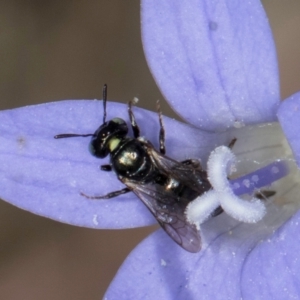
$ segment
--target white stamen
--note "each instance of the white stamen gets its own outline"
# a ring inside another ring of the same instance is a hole
[[[198,230],[200,229],[200,224],[201,224],[208,219],[214,210],[218,207],[220,202],[218,198],[219,196],[220,195],[213,190],[210,190],[194,200],[194,201],[190,202],[185,211],[185,212],[188,222],[195,224]]]
[[[263,202],[256,198],[252,198],[250,201],[244,200],[234,194],[230,186],[229,182],[227,178],[227,174],[226,170],[230,170],[232,165],[235,161],[235,157],[233,153],[229,148],[224,146],[220,146],[213,151],[210,155],[207,165],[207,171],[209,180],[211,184],[214,189],[219,195],[220,204],[221,206],[227,214],[240,221],[248,223],[255,223],[262,219],[266,212]],[[249,179],[247,182],[243,182],[244,186],[250,185]]]
[[[252,198],[249,202],[240,198],[232,193],[226,193],[218,196],[221,197],[220,201],[221,206],[227,214],[236,219],[242,222],[249,223],[255,223],[261,220],[264,216],[266,212],[265,206],[263,202],[256,198]]]
[[[248,223],[255,223],[262,219],[266,212],[264,203],[255,197],[249,200],[244,200],[234,194],[227,178],[229,172],[231,172],[234,168],[235,156],[229,148],[224,146],[220,146],[211,152],[207,165],[207,169],[208,177],[213,189],[205,193],[190,203],[187,207],[185,212],[188,221],[196,225],[198,229],[200,225],[211,215],[216,208],[220,205],[227,214],[240,221]],[[250,186],[252,181],[248,180],[243,182],[243,185]],[[258,180],[258,178],[254,178],[253,181]]]
[[[235,157],[232,151],[228,147],[224,146],[220,146],[213,151],[211,153],[208,160],[207,165],[208,178],[211,184],[216,191],[223,191],[227,189],[231,189],[228,183],[227,177],[227,173],[231,170],[231,166],[235,161]]]

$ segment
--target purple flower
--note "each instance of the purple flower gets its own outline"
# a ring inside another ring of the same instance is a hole
[[[168,101],[179,114],[199,129],[164,117],[167,154],[174,159],[201,158],[205,164],[211,151],[219,145],[227,145],[233,137],[239,138],[234,149],[240,162],[237,166],[241,172],[249,173],[285,155],[278,126],[263,126],[262,130],[243,128],[239,130],[231,129],[245,125],[279,121],[299,166],[300,162],[300,140],[299,136],[300,110],[300,95],[296,94],[280,105],[277,65],[274,45],[266,17],[260,2],[256,0],[249,2],[236,0],[220,1],[193,0],[189,1],[143,0],[142,5],[142,25],[144,46],[149,65],[158,84]],[[201,226],[203,239],[203,250],[197,254],[188,253],[176,245],[162,230],[158,230],[138,246],[125,261],[106,294],[106,299],[269,299],[294,299],[299,297],[299,269],[297,232],[300,215],[295,212],[298,185],[295,176],[290,176],[270,188],[276,189],[275,201],[284,197],[288,202],[277,206],[270,204],[264,219],[254,224],[244,224],[224,214],[210,220]],[[102,195],[124,187],[112,173],[99,171],[99,164],[107,164],[107,160],[96,160],[87,150],[89,139],[81,138],[54,140],[53,135],[67,132],[82,133],[93,133],[102,121],[102,103],[98,101],[64,101],[0,112],[0,168],[1,198],[31,212],[71,224],[96,228],[128,228],[152,224],[156,221],[142,203],[131,193],[110,200],[93,201],[80,196],[80,192],[90,195]],[[137,108],[133,108],[143,135],[157,146],[159,125],[156,114]],[[107,102],[108,119],[118,116],[128,121],[126,108],[120,104]]]

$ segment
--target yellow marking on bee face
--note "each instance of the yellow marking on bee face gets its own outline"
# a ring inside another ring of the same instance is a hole
[[[125,122],[121,119],[119,118],[116,118],[112,119],[113,122],[118,124],[122,124]]]
[[[109,147],[110,151],[112,151],[119,145],[120,141],[120,139],[116,138],[112,138],[109,142]]]

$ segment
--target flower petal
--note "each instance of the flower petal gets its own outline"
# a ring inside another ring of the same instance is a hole
[[[240,277],[243,272],[245,259],[251,260],[249,254],[259,241],[273,232],[278,224],[278,219],[284,212],[271,206],[264,221],[254,224],[241,224],[225,215],[217,217],[203,225],[203,234],[205,241],[203,248],[199,253],[195,254],[188,253],[175,244],[162,230],[157,231],[145,240],[128,256],[112,282],[106,294],[105,299],[178,299],[224,299],[224,294],[229,299],[243,299],[243,293],[247,286],[240,284]],[[276,276],[276,272],[265,278],[266,284]],[[250,299],[260,299],[259,291],[251,295]],[[272,253],[268,254],[273,257]]]
[[[102,101],[64,101],[20,108],[0,112],[0,197],[5,200],[19,207],[30,211],[34,213],[68,223],[95,228],[118,228],[142,226],[153,223],[154,219],[143,204],[131,193],[109,200],[91,200],[85,198],[78,193],[83,192],[89,195],[103,195],[107,193],[124,187],[113,172],[103,172],[98,169],[100,165],[108,163],[108,159],[100,160],[92,156],[88,150],[90,138],[83,138],[53,139],[54,135],[64,133],[93,133],[102,122]],[[209,151],[217,145],[223,143],[217,135],[205,133],[168,118],[164,118],[166,133],[166,147],[168,155],[179,160],[190,158],[202,158],[206,161]],[[157,147],[159,126],[157,113],[134,108],[137,121],[141,128],[141,132]],[[125,105],[109,102],[107,108],[108,114],[107,119],[118,116],[128,121],[127,109]]]
[[[300,249],[300,244],[297,238],[299,236],[300,224],[300,214],[299,212],[294,216],[268,240],[258,245],[251,254],[251,260],[246,260],[242,281],[242,285],[246,287],[242,296],[246,299],[255,299],[252,294],[258,294],[260,295],[259,299],[299,299],[300,295],[300,279],[299,275],[300,263],[299,257]]]
[[[277,115],[280,123],[287,139],[290,145],[297,163],[300,168],[300,130],[299,132],[300,124],[300,92],[299,92],[287,98],[284,102],[282,102],[278,110]]]
[[[176,111],[189,122],[199,127],[211,130],[216,130],[234,126],[235,122],[244,123],[257,123],[275,120],[275,115],[279,101],[279,89],[277,63],[273,39],[266,16],[260,1],[256,0],[252,1],[229,0],[225,1],[198,0],[184,1],[160,0],[142,0],[142,33],[144,49],[148,63],[159,86],[166,98]]]

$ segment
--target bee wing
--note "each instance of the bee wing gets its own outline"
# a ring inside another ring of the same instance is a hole
[[[160,171],[172,177],[190,188],[198,192],[200,195],[207,191],[211,189],[211,185],[207,178],[207,172],[201,168],[200,162],[196,160],[189,160],[187,165],[187,161],[183,162],[179,162],[168,157],[156,151],[149,142],[146,142],[145,145],[150,156],[153,162]]]
[[[184,213],[185,207],[178,202],[174,194],[168,193],[159,185],[151,182],[149,183],[142,184],[123,178],[119,179],[134,192],[143,202],[145,204],[161,226],[175,242],[187,251],[195,253],[201,250],[201,239],[200,234],[195,225],[188,223]]]

